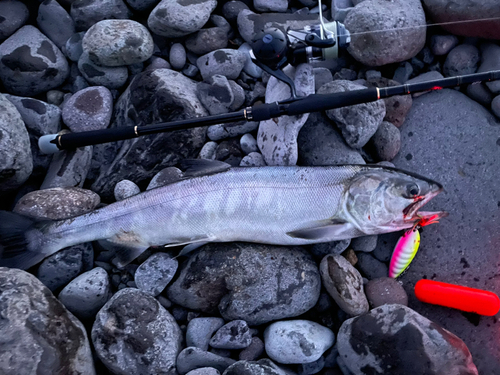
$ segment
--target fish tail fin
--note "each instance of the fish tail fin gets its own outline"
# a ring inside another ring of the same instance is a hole
[[[12,268],[28,269],[38,263],[48,255],[42,251],[45,238],[45,228],[49,221],[41,221],[8,211],[0,211],[0,266]]]

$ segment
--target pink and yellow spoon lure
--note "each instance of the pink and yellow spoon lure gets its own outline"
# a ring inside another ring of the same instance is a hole
[[[438,223],[437,218],[424,219],[420,220],[414,227],[404,233],[397,243],[394,250],[389,267],[389,277],[396,278],[400,276],[408,267],[414,258],[419,248],[420,242],[420,234],[418,228],[434,223]]]

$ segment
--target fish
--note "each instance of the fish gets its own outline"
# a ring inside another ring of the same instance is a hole
[[[66,247],[91,241],[104,240],[119,247],[112,262],[120,268],[132,261],[150,246],[188,246],[180,254],[184,254],[207,242],[229,242],[238,241],[277,245],[305,245],[397,231],[413,227],[418,221],[429,217],[438,218],[444,216],[445,212],[418,212],[421,207],[444,189],[439,183],[413,173],[378,165],[297,166],[234,167],[222,162],[197,159],[182,161],[183,176],[181,180],[139,194],[73,218],[54,221],[39,221],[12,212],[0,211],[0,245],[3,249],[0,266],[27,269],[52,254]]]

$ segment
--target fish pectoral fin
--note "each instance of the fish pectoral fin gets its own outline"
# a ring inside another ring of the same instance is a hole
[[[222,161],[201,159],[187,159],[180,162],[180,167],[183,172],[183,178],[199,177],[201,176],[214,174],[224,172],[230,169],[231,165]]]
[[[183,247],[183,249],[174,257],[176,258],[180,256],[185,256],[190,253],[208,243],[208,241],[202,241],[198,242],[195,242],[187,245]]]
[[[176,242],[165,244],[164,247],[173,247],[187,245],[186,247],[191,245],[200,244],[198,247],[208,242],[210,242],[214,240],[214,238],[207,236],[199,236],[201,237],[196,237],[188,239],[183,239]],[[195,248],[191,249],[194,250]]]
[[[290,237],[299,238],[309,240],[327,239],[334,238],[340,238],[344,236],[349,232],[353,230],[354,226],[350,223],[340,219],[329,219],[327,220],[322,220],[315,223],[316,225],[306,228],[293,231],[287,233]]]
[[[144,241],[143,241],[141,237],[133,232],[121,232],[107,239],[98,242],[107,250],[113,251],[115,254],[111,260],[112,263],[118,268],[123,268],[144,252],[150,245]]]

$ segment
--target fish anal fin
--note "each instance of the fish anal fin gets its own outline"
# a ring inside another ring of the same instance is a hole
[[[353,230],[354,226],[350,223],[340,219],[328,219],[326,220],[322,220],[312,223],[305,228],[300,229],[292,231],[287,233],[290,237],[299,238],[309,240],[318,240],[323,239],[328,240],[332,238],[338,238],[345,237],[347,233]]]
[[[121,231],[112,237],[100,242],[104,248],[114,251],[115,255],[112,259],[112,263],[119,268],[123,268],[144,252],[151,245],[142,240],[141,236],[131,231]]]
[[[201,159],[186,159],[179,163],[181,170],[183,170],[183,178],[199,177],[201,176],[214,174],[224,172],[230,169],[231,165],[222,161]]]

